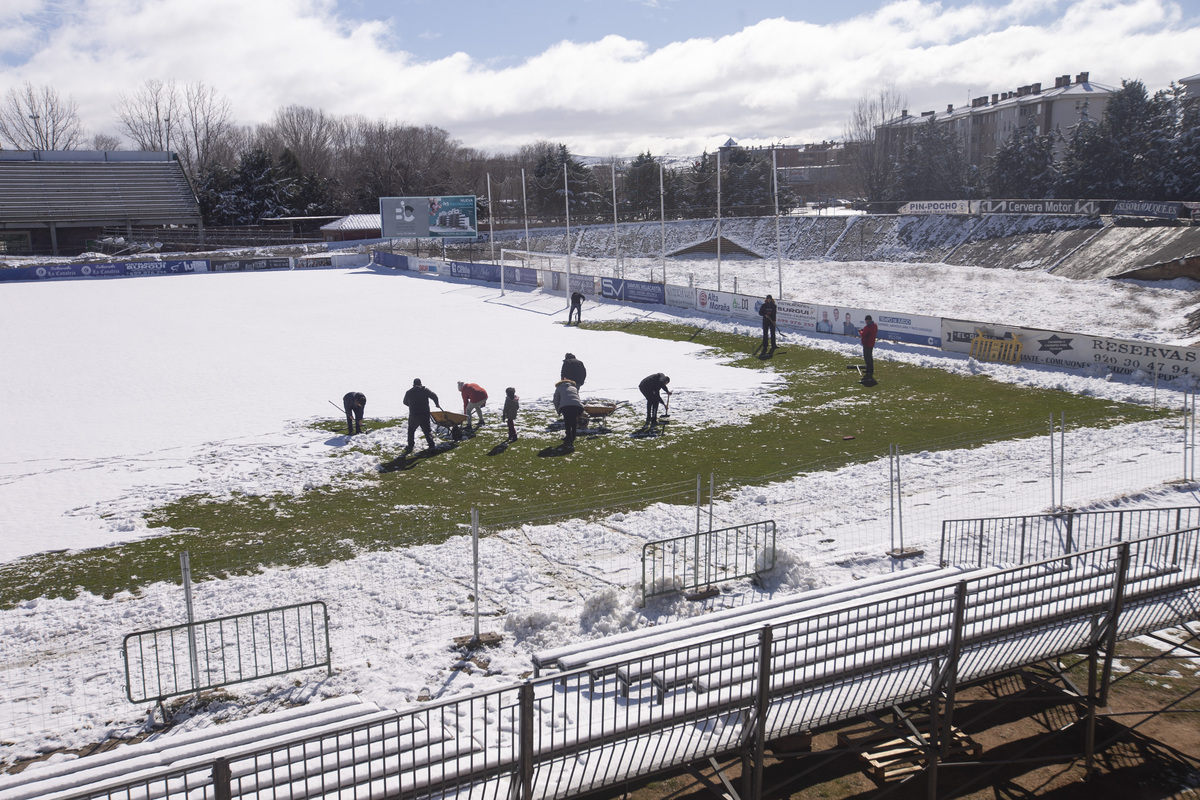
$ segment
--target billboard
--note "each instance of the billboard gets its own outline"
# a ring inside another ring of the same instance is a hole
[[[1001,339],[1018,339],[1022,344],[1021,363],[1028,365],[1041,365],[1100,374],[1110,373],[1131,376],[1141,373],[1156,375],[1161,382],[1193,377],[1200,366],[1200,349],[1184,346],[1138,341],[1132,341],[1046,330],[948,319],[943,319],[943,350],[969,354],[972,341],[980,330],[989,336]]]
[[[383,238],[475,238],[478,234],[476,197],[472,195],[462,196],[419,197],[400,197],[380,198],[381,232]]]

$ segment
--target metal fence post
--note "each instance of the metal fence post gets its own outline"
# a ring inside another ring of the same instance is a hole
[[[532,784],[533,780],[534,704],[534,686],[528,679],[520,686],[518,703],[519,713],[519,766],[520,800],[532,800],[533,796]]]
[[[191,688],[196,691],[197,700],[199,696],[199,670],[195,631],[195,621],[191,580],[190,559],[189,551],[183,551],[180,555],[180,560],[186,607],[189,655],[189,661],[191,673]]]
[[[770,696],[771,670],[771,654],[773,638],[773,628],[768,624],[761,629],[759,640],[759,660],[755,698],[754,727],[752,745],[752,754],[754,759],[752,783],[748,796],[754,798],[761,797],[763,781],[766,718]]]
[[[212,778],[214,793],[214,800],[232,800],[231,782],[232,778],[230,766],[228,760],[223,757],[218,757],[212,766]]]

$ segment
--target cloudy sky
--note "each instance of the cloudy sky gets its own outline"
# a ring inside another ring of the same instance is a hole
[[[1200,71],[1200,0],[1020,0],[983,2],[908,0],[755,0],[226,0],[3,0],[0,15],[0,92],[29,82],[50,85],[75,100],[88,131],[119,134],[113,107],[119,93],[133,94],[146,79],[205,82],[229,98],[239,123],[264,123],[278,107],[294,104],[444,128],[465,144],[495,154],[541,139],[566,143],[581,155],[694,154],[732,137],[746,145],[841,138],[854,101],[892,82],[915,113],[1036,82],[1051,87],[1055,76],[1089,71],[1093,81],[1118,87],[1122,79],[1141,79],[1152,91]]]

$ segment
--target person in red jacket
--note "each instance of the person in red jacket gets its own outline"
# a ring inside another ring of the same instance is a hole
[[[486,405],[488,395],[486,391],[477,384],[459,381],[457,385],[463,400],[464,413],[467,417],[467,424],[470,425],[470,419],[472,412],[478,413],[479,425],[483,424],[482,408]]]
[[[866,323],[858,333],[862,344],[865,367],[863,382],[873,381],[873,349],[875,344],[878,328],[871,315],[865,315]]]

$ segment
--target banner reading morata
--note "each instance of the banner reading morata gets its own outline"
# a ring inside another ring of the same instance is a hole
[[[380,198],[381,234],[383,238],[474,238],[477,234],[477,219],[476,196],[461,196]]]
[[[1002,325],[987,325],[977,322],[943,319],[943,350],[969,353],[972,341],[979,331],[990,337],[1002,339],[1019,339],[1022,346],[1021,362],[1028,364],[1036,364],[1068,369],[1131,375],[1138,372],[1158,375],[1159,379],[1168,381],[1196,374],[1200,366],[1200,349],[1196,348],[1117,339]]]

